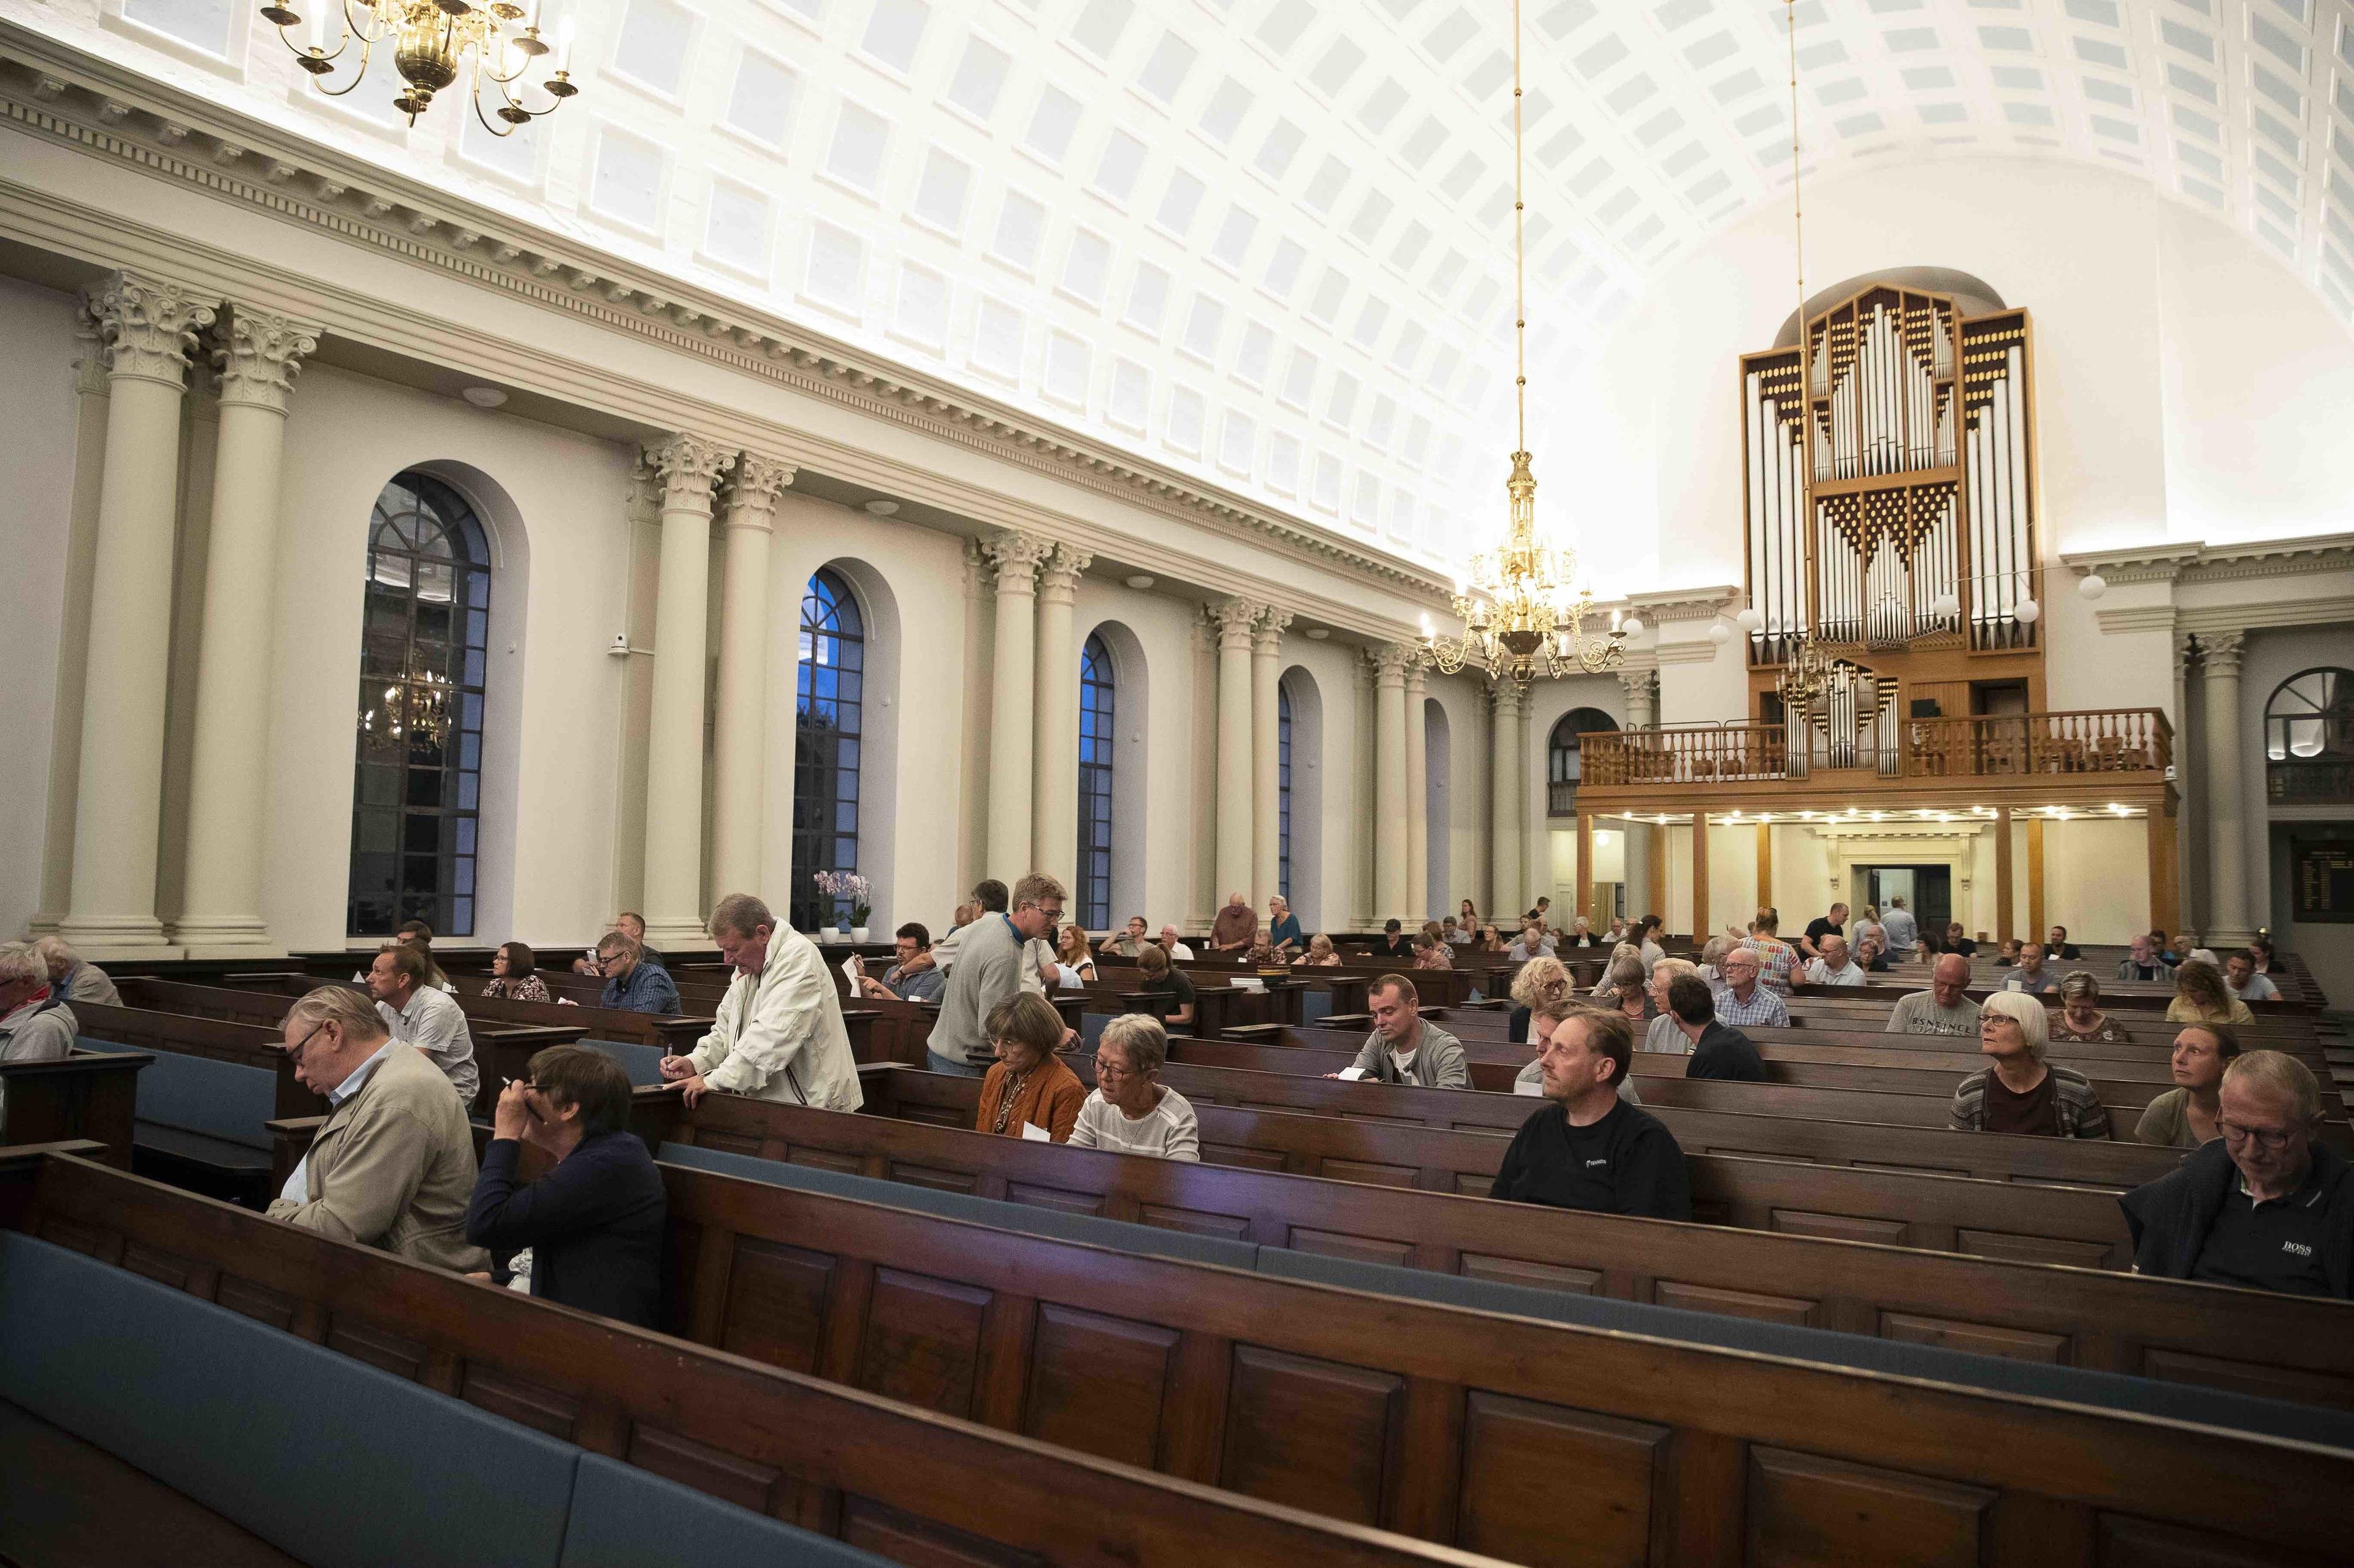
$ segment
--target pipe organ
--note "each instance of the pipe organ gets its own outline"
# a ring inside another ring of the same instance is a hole
[[[1965,317],[1948,295],[1877,284],[1808,320],[1802,344],[1743,356],[1748,598],[1763,622],[1750,636],[1752,665],[1781,664],[1802,636],[1830,649],[1874,652],[2017,653],[2037,649],[2033,611],[2025,622],[2015,612],[2039,588],[2029,386],[2030,323],[2022,309]]]

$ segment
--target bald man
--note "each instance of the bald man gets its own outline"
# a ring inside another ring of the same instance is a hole
[[[1933,969],[1931,991],[1904,995],[1893,1007],[1884,1033],[1977,1037],[1979,1031],[1979,1006],[1965,994],[1971,977],[1970,960],[1956,953],[1941,955]]]

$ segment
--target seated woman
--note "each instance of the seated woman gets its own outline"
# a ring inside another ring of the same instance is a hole
[[[520,942],[512,941],[502,944],[495,951],[492,968],[493,977],[482,991],[482,996],[521,1001],[548,1003],[555,1001],[546,983],[535,972],[535,956],[531,948]]]
[[[1634,1026],[1638,1040],[1646,1034],[1649,1022],[1659,1016],[1659,1010],[1649,986],[1649,974],[1638,954],[1631,957],[1614,958],[1605,980],[1614,993],[1603,1000],[1603,1011],[1617,1011]]]
[[[1582,915],[1575,917],[1571,928],[1562,938],[1559,946],[1584,948],[1599,947],[1603,939],[1592,930],[1589,918]]]
[[[1695,972],[1714,990],[1723,990],[1727,983],[1723,973],[1722,965],[1724,956],[1732,949],[1734,943],[1731,938],[1720,935],[1710,938],[1702,949],[1701,960]]]
[[[1997,991],[1982,1004],[1979,1022],[1980,1050],[1991,1066],[1965,1078],[1955,1092],[1948,1124],[1956,1130],[2107,1139],[2111,1135],[2110,1117],[2084,1075],[2044,1060],[2049,1034],[2046,1005],[2034,996],[2016,991]]]
[[[1460,901],[1457,921],[1458,927],[1466,941],[1475,939],[1482,923],[1473,899],[1466,898]]]
[[[1479,939],[1476,948],[1481,952],[1494,954],[1506,952],[1510,949],[1498,927],[1491,923],[1481,927]]]
[[[1294,967],[1339,967],[1342,961],[1338,954],[1329,935],[1319,933],[1310,938],[1306,952],[1294,962]]]
[[[2245,1003],[2232,996],[2223,980],[2220,967],[2211,962],[2199,961],[2195,957],[2183,962],[2175,971],[2175,995],[2165,1013],[2166,1021],[2178,1023],[2204,1022],[2243,1025],[2254,1022],[2253,1012]]]
[[[1140,980],[1136,989],[1137,994],[1168,999],[1156,1004],[1154,1011],[1165,1026],[1192,1026],[1195,1017],[1195,989],[1188,975],[1172,968],[1166,950],[1152,945],[1140,952],[1136,962]]]
[[[1072,1146],[1185,1161],[1200,1160],[1198,1118],[1188,1100],[1156,1079],[1166,1057],[1166,1034],[1157,1021],[1142,1014],[1124,1014],[1108,1022],[1099,1040],[1095,1059],[1097,1086],[1081,1106],[1069,1141]]]
[[[1076,924],[1063,926],[1055,959],[1061,972],[1060,984],[1062,989],[1072,989],[1095,982],[1097,977],[1091,947],[1082,927]]]
[[[1996,959],[1994,967],[1999,968],[2017,967],[2022,944],[2020,938],[2007,938],[2001,943],[1999,956]]]
[[[1633,965],[1639,975],[1648,975],[1638,948],[1628,942],[1620,942],[1614,947],[1590,995],[1596,1004],[1607,1010],[1617,999],[1617,972],[1623,962]]]
[[[495,1105],[493,1130],[464,1223],[468,1239],[502,1255],[529,1248],[531,1295],[644,1327],[656,1326],[666,1213],[666,1190],[643,1141],[628,1129],[632,1086],[620,1064],[586,1045],[550,1046],[530,1058],[527,1079],[509,1081]],[[526,1141],[553,1158],[554,1167],[528,1183],[517,1184],[518,1161]]]
[[[983,1080],[974,1129],[1018,1138],[1044,1136],[1057,1143],[1068,1141],[1087,1092],[1075,1073],[1056,1054],[1066,1031],[1055,1009],[1036,993],[1020,991],[993,1006],[983,1024],[998,1055]],[[1039,1129],[1026,1134],[1024,1127]]]
[[[1411,967],[1416,969],[1450,969],[1454,967],[1449,947],[1426,932],[1417,933],[1413,939],[1415,953]]]
[[[1575,983],[1566,967],[1556,958],[1542,957],[1523,964],[1512,976],[1509,995],[1514,1004],[1508,1021],[1508,1042],[1515,1044],[1529,1044],[1532,1012],[1541,1007],[1564,1003],[1571,997]]]
[[[2130,1037],[2125,1028],[2097,1008],[2100,995],[2098,981],[2088,971],[2073,970],[2063,977],[2058,989],[2063,1005],[2049,1021],[2051,1038],[2072,1042],[2126,1043]]]
[[[2171,1074],[2177,1086],[2154,1097],[2142,1112],[2133,1134],[2138,1142],[2162,1147],[2195,1149],[2221,1136],[2220,1092],[2222,1076],[2231,1061],[2242,1054],[2238,1039],[2226,1025],[2197,1023],[2185,1026],[2176,1037],[2170,1060]]]

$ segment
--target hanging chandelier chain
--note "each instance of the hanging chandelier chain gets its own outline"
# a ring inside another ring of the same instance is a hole
[[[1520,0],[1512,0],[1513,48],[1514,225],[1516,371],[1516,450],[1527,450],[1525,395],[1527,382],[1525,345],[1526,331],[1524,229],[1524,168]]]

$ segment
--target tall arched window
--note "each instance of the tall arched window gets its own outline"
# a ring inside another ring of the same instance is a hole
[[[346,934],[353,937],[390,936],[405,920],[423,920],[439,935],[470,936],[473,933],[486,643],[491,573],[487,535],[469,503],[447,483],[413,470],[398,476],[381,492],[373,509],[366,565]]]
[[[1115,669],[1108,649],[1099,636],[1090,635],[1084,644],[1081,662],[1078,801],[1078,886],[1075,889],[1077,922],[1091,929],[1103,929],[1110,925],[1110,887],[1112,872],[1114,747],[1116,739]]]
[[[812,879],[819,871],[857,871],[864,628],[857,602],[844,579],[829,568],[820,568],[809,580],[801,606],[799,650],[790,883],[787,919],[798,931],[813,932],[827,925],[848,925],[849,905],[820,895]]]
[[[1278,891],[1288,903],[1292,894],[1292,786],[1293,736],[1291,699],[1288,688],[1278,685],[1278,830],[1279,846]]]
[[[1581,767],[1579,738],[1583,734],[1619,729],[1617,721],[1596,709],[1581,707],[1567,712],[1553,726],[1548,742],[1549,817],[1575,816],[1575,804]]]
[[[2266,705],[2265,725],[2268,799],[2284,803],[2340,802],[2354,800],[2354,672],[2335,668],[2317,668],[2301,673],[2276,687]]]

